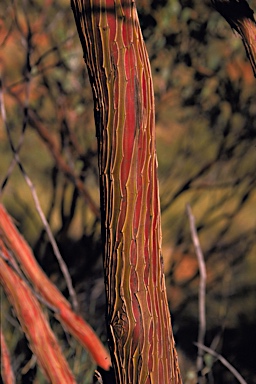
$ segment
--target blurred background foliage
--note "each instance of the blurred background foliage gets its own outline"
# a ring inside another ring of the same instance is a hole
[[[224,355],[251,384],[256,380],[255,358],[256,354],[256,297],[256,105],[255,80],[240,39],[235,36],[226,22],[211,6],[210,1],[188,0],[137,0],[137,7],[152,67],[156,101],[156,126],[163,233],[163,247],[169,302],[184,382],[193,383],[197,350],[193,343],[197,339],[198,325],[198,266],[191,239],[185,204],[190,203],[194,214],[207,268],[207,333],[205,343]],[[11,139],[18,150],[22,164],[33,182],[41,204],[57,240],[63,257],[69,268],[78,296],[81,313],[105,342],[106,336],[104,321],[104,290],[101,254],[97,154],[91,90],[71,9],[68,0],[2,0],[0,7],[0,65],[7,118]],[[14,165],[10,142],[2,121],[0,119],[0,164],[1,200],[15,220],[20,231],[31,245],[40,264],[51,278],[67,296],[67,290],[28,187],[18,167]],[[2,322],[12,354],[17,383],[44,382],[36,367],[14,316],[2,293]],[[94,366],[84,351],[66,334],[61,332],[56,321],[51,319],[52,325],[62,341],[65,352],[79,383],[90,383]],[[234,383],[234,378],[220,363],[206,356],[205,371],[208,383]],[[251,7],[256,10],[256,1],[251,1]]]

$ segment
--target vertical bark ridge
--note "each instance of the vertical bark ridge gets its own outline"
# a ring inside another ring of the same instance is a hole
[[[95,115],[99,153],[99,162],[104,249],[104,263],[107,301],[107,312],[112,360],[115,370],[117,383],[167,384],[181,382],[172,332],[161,257],[161,238],[160,213],[155,143],[154,98],[150,67],[138,20],[135,4],[133,0],[103,0],[85,1],[72,0],[72,6],[90,77],[95,103]]]

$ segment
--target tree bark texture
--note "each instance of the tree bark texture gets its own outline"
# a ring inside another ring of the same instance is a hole
[[[76,23],[84,53],[84,57],[88,70],[94,97],[96,129],[98,143],[102,230],[104,246],[104,264],[107,304],[107,321],[112,362],[117,384],[150,384],[181,383],[167,300],[161,252],[161,231],[155,135],[154,99],[151,72],[148,57],[141,33],[134,0],[71,0]]]

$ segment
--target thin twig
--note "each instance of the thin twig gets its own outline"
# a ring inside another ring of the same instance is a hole
[[[210,348],[203,345],[200,343],[195,343],[197,342],[193,343],[200,349],[208,353],[219,360],[233,375],[241,384],[247,384],[247,383],[238,371],[221,355],[216,352]]]
[[[46,144],[48,149],[51,153],[54,159],[56,164],[60,170],[64,173],[67,178],[72,181],[78,190],[85,199],[94,214],[98,218],[100,218],[100,212],[98,206],[97,206],[87,190],[80,176],[76,174],[74,170],[64,159],[56,145],[52,137],[45,126],[39,122],[36,118],[35,112],[30,110],[29,113],[29,121],[31,125],[35,128],[37,132]]]
[[[57,147],[55,142],[45,126],[39,122],[38,116],[36,114],[34,110],[28,109],[28,120],[31,126],[36,129],[37,133],[38,133],[45,143],[48,149],[52,155],[57,166],[61,172],[63,172],[67,179],[71,181],[88,204],[90,208],[97,218],[98,220],[100,217],[100,211],[98,205],[94,201],[90,195],[80,175],[76,174],[75,170],[67,163]],[[16,164],[16,162],[14,158],[6,174],[6,176],[0,188],[0,195],[5,186],[12,171],[11,165],[12,166]],[[21,106],[21,101],[16,95],[9,92],[19,103]],[[16,152],[18,152],[17,149],[16,147]]]
[[[24,76],[25,88],[25,100],[23,104],[22,102],[23,114],[22,131],[19,140],[18,144],[15,149],[15,152],[18,154],[23,144],[28,121],[28,110],[29,106],[30,90],[31,74],[32,68],[30,64],[31,60],[32,46],[32,40],[31,29],[28,17],[26,12],[24,13],[27,26],[27,32],[23,31],[18,22],[16,7],[15,10],[14,17],[17,28],[23,37],[21,37],[24,47],[25,45],[26,51],[25,49],[26,59],[23,70]],[[11,161],[4,180],[1,186],[0,193],[0,197],[16,164],[15,156]],[[2,87],[2,82],[0,85],[2,93],[3,92]]]
[[[25,85],[25,95],[26,95],[24,103],[22,106],[23,108],[23,115],[22,130],[21,135],[20,135],[18,144],[15,149],[15,152],[18,154],[21,148],[24,141],[25,133],[27,127],[28,119],[28,115],[29,99],[30,91],[31,71],[31,67],[29,64],[26,68]],[[4,180],[0,188],[0,198],[5,186],[6,186],[10,176],[11,175],[16,164],[16,160],[15,157],[13,157],[10,164],[5,176]],[[29,41],[27,44],[27,62],[30,62],[30,57],[31,49]],[[0,83],[1,93],[2,91],[2,83]],[[3,104],[3,99],[2,102],[0,100],[0,104]],[[5,118],[6,120],[6,115]]]
[[[70,295],[73,307],[76,312],[78,311],[78,303],[75,291],[73,287],[71,278],[66,264],[63,259],[61,255],[55,239],[41,207],[40,202],[37,195],[36,190],[31,180],[27,174],[20,160],[19,156],[14,147],[7,122],[3,95],[2,91],[2,87],[0,85],[0,105],[2,117],[4,122],[8,137],[9,141],[14,157],[27,184],[31,192],[35,205],[37,211],[40,217],[48,236],[53,249],[53,251],[57,259],[67,285],[68,290]]]
[[[101,375],[99,371],[97,370],[95,370],[94,375],[97,379],[97,383],[102,384],[103,384],[102,376]]]
[[[195,219],[192,213],[191,207],[188,203],[186,206],[186,211],[189,219],[191,235],[197,257],[199,266],[199,273],[200,277],[199,286],[199,323],[198,340],[198,344],[204,344],[205,335],[206,329],[206,312],[205,307],[206,285],[206,268],[203,254],[201,248],[196,228],[195,223]],[[197,358],[197,371],[200,376],[203,368],[203,352],[199,347]]]
[[[60,62],[61,61],[57,61],[52,64],[47,65],[44,67],[40,68],[40,71],[36,71],[37,68],[45,58],[53,52],[57,50],[57,45],[53,47],[52,47],[43,53],[37,60],[33,65],[33,73],[31,73],[31,78],[35,78],[41,75],[45,72],[52,69],[56,68]],[[8,85],[7,86],[5,91],[10,92],[12,88],[22,84],[26,81],[25,77],[23,75],[23,77]],[[75,34],[72,34],[58,44],[59,48],[60,48],[70,40],[74,38]]]

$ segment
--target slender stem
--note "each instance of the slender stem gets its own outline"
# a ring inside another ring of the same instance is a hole
[[[53,251],[58,261],[61,270],[65,279],[72,302],[74,308],[76,312],[78,309],[78,303],[75,291],[73,287],[72,281],[67,266],[62,257],[53,234],[41,207],[41,205],[33,183],[27,174],[21,162],[19,155],[16,150],[13,143],[11,136],[9,127],[7,123],[6,110],[5,111],[4,99],[2,90],[2,86],[0,86],[0,104],[1,114],[4,122],[8,137],[12,152],[15,160],[30,190],[35,204],[36,209],[40,217],[48,236],[53,249]]]
[[[204,344],[205,335],[206,331],[206,312],[205,308],[206,286],[206,268],[203,253],[200,244],[196,228],[195,221],[191,208],[189,204],[187,204],[186,209],[189,219],[191,235],[197,257],[198,261],[200,278],[199,285],[199,323],[198,340],[198,344]],[[197,370],[199,377],[199,382],[201,381],[200,377],[202,373],[203,365],[203,353],[202,349],[198,348],[197,363]]]
[[[247,384],[247,383],[238,371],[221,355],[216,352],[210,348],[205,346],[205,345],[198,343],[194,343],[197,347],[203,351],[204,351],[217,358],[233,375],[238,381],[241,384]]]

